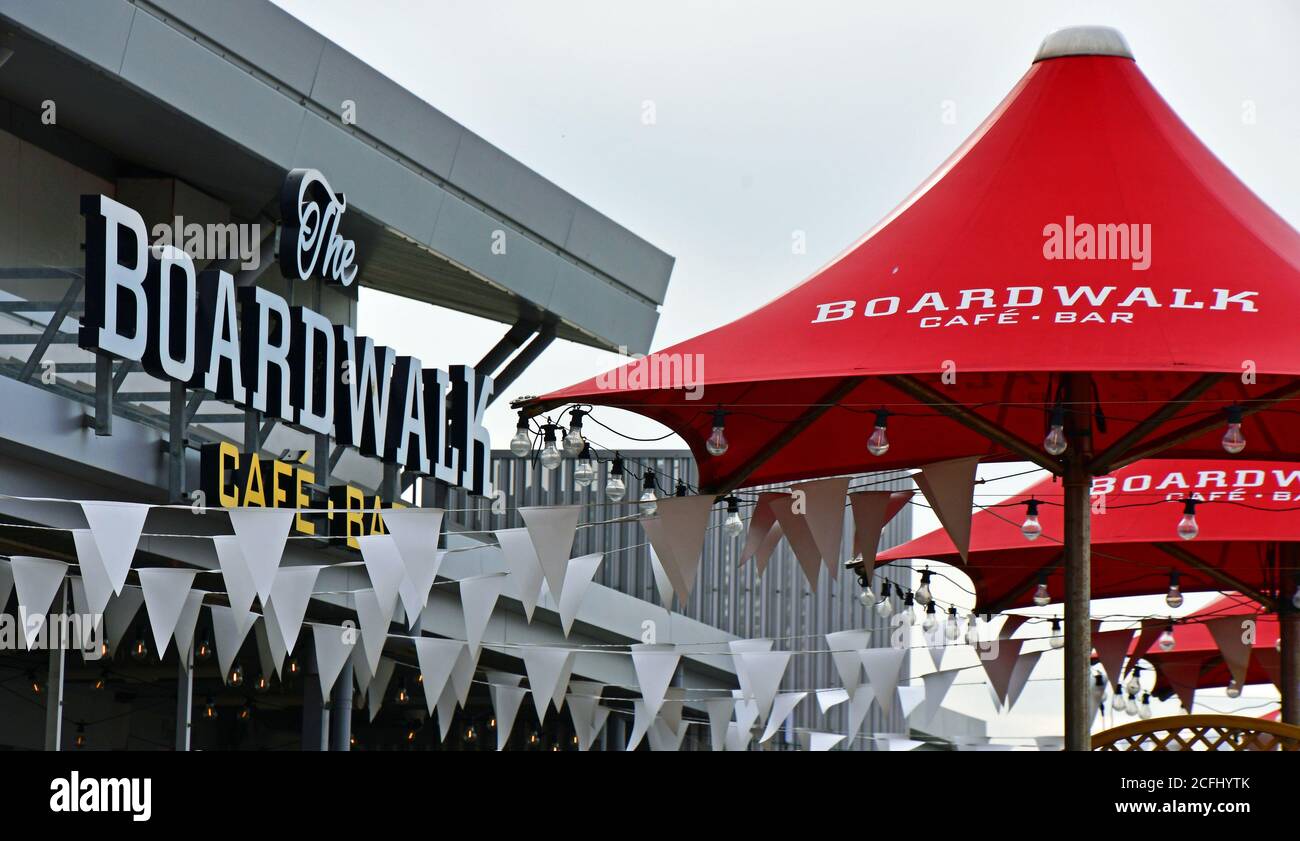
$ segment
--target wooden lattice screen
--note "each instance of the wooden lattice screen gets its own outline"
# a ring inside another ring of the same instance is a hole
[[[1092,736],[1092,750],[1097,751],[1300,751],[1300,727],[1255,718],[1225,715],[1187,715],[1139,721],[1101,732]]]

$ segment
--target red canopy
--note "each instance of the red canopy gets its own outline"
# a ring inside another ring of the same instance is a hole
[[[951,400],[1037,450],[1061,372],[1089,372],[1108,417],[1094,439],[1098,453],[1178,394],[1197,397],[1137,437],[1150,443],[1171,425],[1202,424],[1167,453],[1182,457],[1219,455],[1224,407],[1235,401],[1284,399],[1296,394],[1300,360],[1293,319],[1300,310],[1300,236],[1234,177],[1178,118],[1129,56],[1064,54],[1048,48],[987,120],[920,188],[853,246],[797,287],[746,316],[618,370],[524,403],[530,415],[572,402],[621,406],[648,416],[680,433],[700,460],[702,486],[709,489],[908,466],[962,456],[1015,461],[1029,457],[936,413],[934,403]],[[1300,416],[1265,412],[1246,424],[1252,455],[1269,458],[1296,456]],[[888,426],[892,446],[883,457],[870,457],[864,444],[880,406],[897,414]],[[727,410],[728,452],[711,458],[704,448],[715,406]],[[1210,371],[1228,375],[1213,381],[1200,379]],[[1259,376],[1243,385],[1243,367]],[[702,395],[682,390],[703,384]]]
[[[1092,597],[1101,598],[1165,593],[1170,583],[1170,571],[1177,570],[1183,591],[1225,590],[1272,591],[1293,581],[1290,575],[1281,576],[1272,550],[1276,543],[1300,541],[1300,465],[1277,462],[1213,460],[1146,460],[1123,468],[1093,481],[1092,552]],[[972,519],[968,562],[963,565],[949,536],[940,529],[877,554],[877,564],[909,558],[929,558],[962,567],[975,583],[980,611],[1028,605],[1042,573],[1047,572],[1049,591],[1058,597],[1062,593],[1061,544],[1063,529],[1060,485],[1050,477],[1006,501],[977,512]],[[1195,512],[1200,534],[1194,540],[1181,540],[1175,530],[1183,511],[1177,500],[1189,495],[1206,500]],[[1043,534],[1031,542],[1020,532],[1030,498],[1042,501],[1037,511]]]
[[[1175,631],[1176,647],[1168,652],[1153,647],[1142,658],[1156,668],[1157,678],[1153,691],[1160,698],[1173,694],[1174,689],[1161,670],[1164,665],[1178,663],[1200,663],[1202,668],[1195,688],[1227,687],[1232,676],[1216,642],[1204,624],[1206,620],[1228,616],[1257,616],[1257,642],[1253,648],[1246,679],[1247,685],[1276,683],[1279,665],[1276,647],[1279,636],[1279,625],[1276,615],[1270,614],[1258,603],[1240,594],[1229,593],[1186,617],[1186,622],[1178,625]]]

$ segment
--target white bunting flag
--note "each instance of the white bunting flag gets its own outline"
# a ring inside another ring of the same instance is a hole
[[[680,657],[674,645],[668,644],[636,644],[631,646],[631,656],[639,687],[648,715],[652,719],[657,715],[677,667]]]
[[[849,710],[847,736],[851,739],[856,738],[868,714],[875,695],[871,685],[862,684],[851,694]]]
[[[884,527],[914,495],[912,491],[861,491],[849,495],[854,523],[854,554],[863,558],[863,572],[870,582],[873,572],[881,534]]]
[[[806,751],[817,752],[829,751],[846,738],[843,734],[809,731],[803,731],[798,734],[801,747]]]
[[[381,606],[385,608],[391,618],[395,610],[406,572],[392,535],[376,534],[361,536],[357,538],[371,585]],[[419,615],[419,607],[411,614],[412,605],[405,605],[408,615],[408,625],[413,623]]]
[[[894,752],[897,751],[910,751],[922,746],[925,742],[910,739],[893,734],[877,733],[875,735],[876,744],[883,750]]]
[[[142,590],[138,587],[129,585],[124,587],[120,595],[111,600],[104,614],[104,619],[109,655],[114,656],[122,640],[135,623],[136,618],[144,602]]]
[[[524,646],[520,651],[529,680],[529,686],[537,712],[539,722],[545,720],[548,707],[556,696],[560,695],[561,701],[555,704],[558,712],[573,664],[574,651],[558,648],[551,648],[539,646]]]
[[[791,490],[804,493],[806,507],[805,518],[823,561],[833,582],[838,579],[841,559],[845,517],[845,503],[849,481],[849,477],[835,477],[796,484]]]
[[[267,609],[268,620],[273,615],[276,629],[286,652],[293,651],[320,571],[321,566],[291,566],[277,570]]]
[[[384,656],[380,660],[366,691],[369,719],[373,722],[383,705],[385,697],[395,669],[395,661]]]
[[[976,456],[939,462],[923,466],[920,472],[911,476],[926,498],[935,514],[949,536],[963,561],[967,560],[975,479],[980,457]]]
[[[903,719],[907,719],[911,714],[924,700],[925,694],[925,690],[924,686],[912,686],[899,686],[897,691],[901,707],[901,715]]]
[[[46,615],[52,610],[55,597],[67,573],[68,564],[59,561],[29,556],[11,556],[11,571],[17,595],[19,614],[18,627],[26,649],[31,650],[46,623]]]
[[[1256,616],[1236,615],[1212,619],[1206,622],[1206,627],[1215,641],[1238,687],[1244,687],[1247,682],[1247,676],[1253,643],[1258,625]]]
[[[317,668],[321,686],[322,698],[329,699],[334,685],[353,650],[352,635],[345,633],[345,629],[335,626],[316,624],[310,624],[312,632]]]
[[[449,681],[452,672],[465,647],[465,643],[459,641],[421,636],[414,640],[428,711],[431,716]]]
[[[901,668],[907,653],[905,649],[887,647],[871,649],[862,652],[862,660],[867,679],[873,691],[876,701],[887,719],[892,710],[894,695],[899,681]]]
[[[1114,686],[1122,682],[1121,669],[1135,633],[1133,628],[1092,634],[1092,643],[1100,664],[1107,675],[1110,685]]]
[[[1008,695],[1012,674],[1019,656],[1024,640],[1002,639],[999,644],[997,656],[989,658],[982,655],[980,660],[989,679],[989,683],[999,708],[1005,705]]]
[[[817,590],[822,565],[821,554],[805,514],[796,512],[797,499],[785,494],[784,497],[773,500],[769,505],[775,514],[777,521],[813,591]]]
[[[437,698],[437,716],[441,741],[445,742],[452,724],[457,703],[455,687],[449,682]]]
[[[557,602],[564,635],[568,636],[585,597],[591,585],[593,576],[603,559],[603,553],[598,552],[572,559],[565,579],[564,590]]]
[[[1040,657],[1041,651],[1020,654],[1012,671],[1007,693],[1007,702],[1006,706],[1008,711],[1013,708],[1028,681],[1030,676]]]
[[[689,596],[698,575],[708,523],[715,503],[712,494],[661,499],[658,503],[655,517],[643,519],[642,524],[678,597],[684,602]]]
[[[633,707],[634,716],[632,729],[624,751],[629,752],[636,750],[649,731],[655,720],[655,715],[644,700],[633,700]]]
[[[280,564],[292,521],[297,512],[291,508],[261,508],[247,507],[228,509],[228,515],[256,592],[263,602],[269,599],[276,571]]]
[[[761,492],[750,514],[746,540],[738,558],[739,564],[743,565],[752,557],[756,557],[776,522],[775,513],[770,504],[774,499],[784,498],[788,500],[788,494],[773,492]],[[763,557],[759,570],[760,574],[767,560]]]
[[[436,508],[393,508],[384,510],[382,517],[383,526],[392,536],[405,570],[400,592],[409,622],[413,623],[427,603],[428,595],[438,573],[444,554],[437,549],[444,515],[444,510]]]
[[[161,660],[176,629],[194,582],[197,570],[191,569],[155,568],[142,568],[137,571],[157,654]],[[183,655],[188,652],[178,648],[178,652]]]
[[[550,591],[554,595],[563,593],[563,587],[581,508],[576,506],[522,507],[519,512],[532,539],[533,545]]]
[[[760,743],[766,742],[774,736],[792,714],[797,705],[809,694],[805,691],[796,692],[780,693],[774,699],[765,729],[760,739]]]
[[[770,639],[751,639],[729,641],[728,646],[733,656],[733,667],[736,673],[740,689],[740,697],[752,699],[754,696],[754,692],[740,655],[747,652],[760,652],[771,651],[774,645],[774,641]]]
[[[737,668],[744,670],[761,718],[766,718],[769,714],[791,657],[791,651],[750,651],[741,653],[737,659]]]
[[[527,528],[497,530],[495,534],[501,549],[509,573],[506,584],[508,594],[519,600],[522,604],[527,620],[531,622],[544,578],[542,568]]]
[[[960,672],[957,668],[946,671],[932,672],[923,677],[925,697],[919,725],[923,727],[931,722],[938,711],[949,689]]]
[[[848,693],[852,693],[862,681],[862,667],[861,652],[867,648],[871,634],[870,630],[848,630],[830,633],[825,635],[834,665],[839,675],[843,687]]]
[[[246,611],[240,612],[223,605],[210,605],[209,609],[213,627],[214,640],[222,673],[223,680],[228,682],[232,667],[247,635],[258,615]]]
[[[458,703],[462,708],[466,705],[469,693],[472,687],[474,675],[477,668],[479,654],[466,645],[457,659],[451,675],[451,683],[454,688]]]
[[[80,504],[98,550],[97,555],[93,555],[84,561],[79,557],[79,562],[101,563],[103,570],[115,593],[120,594],[130,568],[149,509],[148,505],[124,502],[101,502],[81,501]]]
[[[735,707],[735,699],[728,697],[705,700],[705,708],[709,719],[711,738],[711,747],[713,751],[724,751],[726,747],[726,741],[728,729]]]
[[[269,680],[273,674],[278,675],[287,653],[279,634],[275,627],[275,619],[269,614],[269,604],[267,613],[254,623],[253,630],[260,663],[260,674],[263,679]]]
[[[93,535],[89,529],[72,529],[75,549],[81,573],[81,587],[86,597],[80,608],[86,614],[99,615],[104,612],[110,599],[114,594],[115,588],[101,557]]]
[[[68,575],[68,582],[74,611],[84,616],[89,617],[91,621],[82,623],[80,636],[76,641],[81,651],[83,663],[101,659],[107,643],[103,641],[103,614],[94,614],[87,608],[87,597],[83,579],[78,576]],[[25,643],[21,623],[19,623],[19,639]]]
[[[484,634],[488,626],[494,608],[508,576],[496,574],[461,579],[459,584],[462,609],[466,630],[466,637],[475,660],[477,660]]]
[[[386,610],[373,589],[364,589],[355,592],[354,599],[360,630],[360,637],[369,671],[372,676],[378,676],[379,663],[390,630],[392,610],[396,607],[394,602]]]
[[[496,720],[497,742],[497,751],[504,750],[507,744],[521,704],[528,690],[517,686],[498,684],[492,684],[489,688]]]
[[[817,690],[815,694],[818,706],[823,715],[829,712],[829,710],[842,703],[849,701],[851,695],[847,690],[840,688],[825,689]]]
[[[244,613],[250,609],[257,594],[257,590],[239,544],[235,537],[222,535],[212,537],[214,549],[217,556],[226,592],[231,608]]]
[[[0,560],[0,612],[4,612],[9,598],[12,593],[14,584],[12,571],[8,560]]]
[[[647,734],[652,751],[674,752],[679,750],[691,722],[681,720],[675,729],[661,717],[652,722]]]
[[[660,603],[665,609],[671,611],[674,593],[671,581],[656,553],[653,546],[649,546],[648,553],[651,567]]]

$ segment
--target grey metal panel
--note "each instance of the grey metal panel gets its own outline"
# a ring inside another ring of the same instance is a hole
[[[551,312],[576,324],[589,325],[593,331],[606,338],[613,344],[626,346],[630,352],[645,352],[649,349],[658,315],[653,307],[617,288],[598,277],[582,271],[570,263],[560,262],[552,294],[547,305]]]
[[[369,134],[385,139],[394,149],[443,178],[449,177],[461,136],[467,132],[463,127],[335,44],[329,42],[323,50],[313,84],[301,90],[310,91],[311,99],[331,114],[340,116],[343,102],[349,100],[356,104],[356,125]]]
[[[62,48],[79,54],[89,61],[115,73],[121,66],[136,10],[134,4],[121,0],[104,0],[94,3],[63,3],[46,0],[0,0],[0,14],[20,20],[24,26],[54,42]],[[22,65],[11,65],[11,69],[18,70]]]
[[[210,0],[149,0],[152,6],[199,32],[228,51],[297,91],[310,91],[322,50],[327,43],[325,38],[278,7],[263,0],[225,0],[215,3]]]
[[[560,258],[500,222],[449,194],[445,199],[434,230],[427,241],[430,247],[454,261],[486,277],[500,280],[518,294],[541,307],[548,307],[553,294]],[[494,231],[504,231],[505,253],[494,254],[492,248]]]
[[[233,141],[286,168],[290,167],[304,113],[300,105],[150,15],[138,14],[133,24],[120,74],[125,80],[146,90],[172,107],[207,125],[217,127]]]
[[[662,303],[665,298],[674,258],[580,203],[576,210],[568,236],[562,243],[574,255],[600,269],[616,276],[624,283],[657,303]]]
[[[346,194],[350,207],[354,204],[363,212],[423,243],[429,242],[435,230],[435,224],[447,195],[441,188],[424,179],[412,179],[409,170],[351,135],[342,131],[314,114],[306,114],[296,148],[292,154],[290,166],[317,168],[326,174],[332,188]],[[364,253],[357,258],[364,272]]]
[[[564,246],[578,202],[570,195],[473,133],[466,131],[461,139],[449,179],[459,188],[558,246]]]

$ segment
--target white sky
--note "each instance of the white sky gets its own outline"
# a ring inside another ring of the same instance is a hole
[[[1300,136],[1300,6],[1282,0],[1234,5],[1204,2],[1055,2],[683,2],[427,2],[368,0],[361,15],[355,0],[276,0],[279,5],[514,157],[678,259],[654,344],[659,348],[742,315],[799,282],[883,217],[959,145],[1025,72],[1043,36],[1062,25],[1112,25],[1123,31],[1145,73],[1193,130],[1239,177],[1294,226],[1300,221],[1300,167],[1295,166],[1295,138]],[[360,328],[378,340],[439,364],[474,362],[498,339],[505,327],[362,290]],[[1023,735],[1058,733],[1060,656],[1046,654],[1014,713],[995,717],[984,686],[954,686],[946,705],[989,720],[990,734]],[[504,446],[514,427],[508,398],[561,387],[614,366],[615,356],[557,341],[497,403],[488,419],[496,445]],[[1277,697],[1271,688],[1251,687],[1238,703],[1210,691],[1197,698],[1224,711]],[[637,417],[612,413],[600,417],[632,435],[655,436],[664,431]],[[1162,599],[1099,606],[1103,613],[1163,613]],[[982,492],[1015,493],[1034,478],[983,485]],[[792,232],[806,232],[807,254],[791,254]],[[916,510],[917,534],[938,525],[926,511]],[[938,586],[939,599],[969,604],[969,596]],[[644,102],[653,101],[657,122],[646,126],[641,119]],[[941,121],[945,101],[955,104],[956,124]],[[913,660],[918,673],[931,669],[924,652]],[[1207,600],[1189,597],[1184,613]]]

